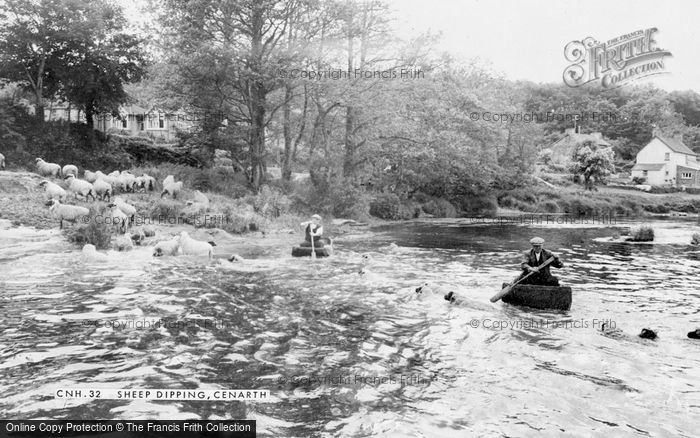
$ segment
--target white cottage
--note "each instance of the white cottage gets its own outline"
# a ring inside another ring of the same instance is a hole
[[[654,186],[700,187],[700,164],[697,160],[697,154],[684,144],[681,137],[665,137],[659,134],[655,134],[651,141],[637,153],[635,166],[631,170],[632,177],[645,178],[647,184]]]

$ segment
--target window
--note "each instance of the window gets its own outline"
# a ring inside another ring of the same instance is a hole
[[[682,172],[681,174],[681,178],[684,179],[692,179],[692,173],[690,172]]]
[[[670,153],[665,153],[665,161],[670,161]]]
[[[647,170],[643,170],[643,176],[646,177],[648,176],[648,172]]]
[[[122,119],[122,128],[126,129],[128,127],[127,124],[127,117],[126,117]]]
[[[162,129],[165,127],[165,121],[164,114],[160,113],[159,112],[159,116],[158,123],[159,121],[158,127]]]

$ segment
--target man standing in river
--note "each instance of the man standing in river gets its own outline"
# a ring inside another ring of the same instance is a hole
[[[550,270],[550,266],[561,269],[564,265],[555,254],[543,249],[544,239],[537,237],[530,240],[532,248],[529,252],[525,253],[521,266],[523,270],[522,277],[534,271],[534,273],[520,284],[527,284],[553,286],[559,286],[558,278],[551,275]],[[554,260],[548,265],[538,269],[549,257],[554,257]]]

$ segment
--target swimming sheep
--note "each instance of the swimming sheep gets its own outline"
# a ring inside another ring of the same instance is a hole
[[[121,233],[125,233],[127,226],[130,222],[126,214],[120,209],[116,203],[112,202],[108,204],[109,212],[109,216],[110,220],[109,223],[114,225]]]
[[[133,244],[130,237],[125,235],[123,236],[118,236],[115,241],[113,247],[118,251],[125,251],[132,250],[133,248]]]
[[[49,199],[58,199],[62,202],[67,195],[67,193],[63,188],[56,184],[47,180],[43,180],[38,186],[43,187]]]
[[[4,155],[0,153],[0,168],[4,169],[5,167],[5,159]]]
[[[84,197],[87,202],[89,196],[93,196],[92,197],[94,201],[96,199],[95,192],[93,185],[87,181],[78,179],[74,175],[69,175],[65,178],[68,185],[68,189],[74,193],[76,200],[79,194]]]
[[[41,158],[36,158],[35,163],[36,161],[36,166],[39,172],[43,176],[53,176],[57,177],[60,176],[61,168],[59,164],[46,162]]]
[[[134,222],[136,212],[136,208],[134,206],[127,203],[120,197],[115,197],[113,202],[117,205],[120,210],[129,218],[129,222],[130,224]]]
[[[62,174],[64,177],[69,175],[70,174],[74,175],[76,178],[78,175],[78,170],[77,166],[70,164],[68,164],[64,166],[63,165]]]
[[[158,242],[154,247],[153,254],[154,257],[167,256],[173,256],[177,255],[180,244],[179,240],[176,238],[170,240]]]
[[[171,195],[175,200],[182,189],[183,184],[182,180],[177,182],[168,182],[167,185],[164,181],[163,190],[161,194],[161,199],[167,194]]]
[[[65,204],[61,204],[59,200],[53,199],[46,204],[50,207],[50,211],[54,218],[59,220],[59,228],[62,229],[63,221],[75,222],[80,219],[89,215],[89,211],[87,208],[79,206]]]
[[[112,185],[101,178],[99,178],[94,181],[93,186],[98,199],[105,201],[110,201],[113,193]]]
[[[199,255],[203,256],[206,255],[210,260],[213,256],[213,242],[211,243],[192,239],[186,231],[182,231],[180,235],[179,240],[180,246],[184,255]]]

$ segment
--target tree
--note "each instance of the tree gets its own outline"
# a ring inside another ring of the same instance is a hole
[[[4,0],[0,15],[0,69],[0,75],[14,81],[19,81],[33,94],[36,120],[43,124],[45,100],[62,97],[81,106],[85,112],[88,124],[92,124],[91,114],[100,110],[116,111],[116,107],[127,99],[122,86],[124,82],[139,80],[142,74],[143,57],[139,49],[140,41],[123,32],[125,21],[120,9],[102,0],[87,2],[79,0]]]
[[[606,179],[614,170],[614,153],[612,148],[599,146],[593,141],[587,140],[576,144],[572,157],[571,172],[576,176],[582,176],[586,190],[593,190],[595,183],[604,183]]]

